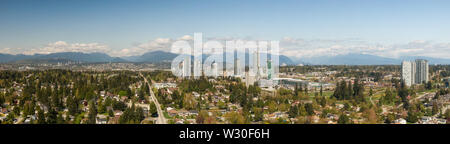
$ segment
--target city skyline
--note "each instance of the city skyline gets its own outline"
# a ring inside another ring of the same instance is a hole
[[[396,58],[407,56],[424,56],[438,58],[447,58],[450,50],[449,20],[445,16],[449,11],[446,7],[448,1],[369,1],[365,2],[355,1],[328,1],[324,2],[306,1],[286,1],[282,2],[262,1],[231,2],[225,1],[218,1],[210,3],[199,1],[189,3],[144,1],[125,2],[121,1],[49,1],[2,1],[0,7],[1,11],[0,18],[4,20],[0,28],[0,53],[13,54],[26,54],[68,52],[101,52],[113,56],[132,56],[151,51],[159,50],[168,51],[172,42],[176,40],[192,40],[194,32],[203,32],[205,40],[232,40],[236,39],[251,40],[276,40],[280,41],[281,54],[291,57],[296,58],[342,55],[350,53],[370,54],[383,57]]]
[[[450,125],[450,9],[448,0],[302,0],[134,0],[0,0],[0,125],[2,132],[22,137],[35,141],[44,138],[62,137],[96,139],[106,142],[108,138],[130,140],[138,139],[150,142],[179,143],[253,143],[277,143],[307,139],[323,142],[321,133],[326,132],[332,134],[328,141],[333,142],[347,141],[351,137],[368,137],[378,140],[399,139],[399,134],[426,139],[439,138],[437,130]],[[424,136],[424,131],[414,132],[413,127],[422,128],[429,127]],[[42,132],[45,128],[58,134]],[[370,127],[367,132],[360,131],[366,126]],[[64,132],[57,128],[68,129],[71,133]],[[84,128],[107,130],[103,132]],[[119,127],[124,132],[112,130]]]

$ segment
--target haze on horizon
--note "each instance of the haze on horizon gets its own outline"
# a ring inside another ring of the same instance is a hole
[[[304,57],[329,56],[352,53],[368,54],[385,57],[396,58],[407,56],[425,56],[437,58],[449,58],[450,52],[450,19],[448,19],[450,1],[430,0],[385,0],[369,1],[347,0],[328,0],[318,1],[314,0],[260,1],[253,0],[245,1],[212,1],[202,0],[189,2],[180,0],[168,1],[158,1],[136,0],[129,1],[113,0],[95,0],[91,1],[69,0],[60,1],[56,0],[1,0],[0,5],[0,53],[15,54],[27,54],[65,52],[99,52],[106,53],[112,56],[131,56],[157,50],[169,51],[171,42],[178,40],[192,40],[192,35],[196,32],[202,32],[205,40],[232,40],[236,39],[253,40],[280,40],[281,54],[291,57],[299,58]]]

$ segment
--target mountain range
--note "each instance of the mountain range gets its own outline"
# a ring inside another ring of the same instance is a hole
[[[388,58],[378,56],[363,54],[346,54],[344,55],[328,56],[314,57],[298,59],[297,62],[304,63],[302,64],[319,65],[393,65],[400,64],[401,60],[398,59]]]
[[[21,54],[16,55],[6,54],[0,54],[0,63],[46,63],[69,62],[69,61],[76,62],[94,63],[111,62],[146,62],[150,63],[171,62],[178,54],[162,51],[151,51],[138,56],[118,57],[112,57],[104,53],[93,53],[71,52],[66,52],[46,54],[25,55]],[[306,65],[396,65],[400,64],[402,60],[427,59],[430,64],[450,64],[450,59],[437,58],[417,56],[413,56],[396,58],[389,58],[365,54],[358,54],[354,53],[350,54],[331,56],[312,57],[304,58],[297,58],[280,55],[280,64],[291,65],[303,64]],[[205,55],[203,57],[205,58],[209,55]]]
[[[123,59],[118,57],[112,57],[106,54],[102,53],[92,53],[70,52],[62,52],[60,53],[42,54],[26,55],[20,54],[16,55],[6,54],[0,54],[0,63],[35,63],[46,62],[50,63],[65,62],[71,61],[78,62],[86,62],[90,63],[103,62],[122,62],[127,61]]]
[[[349,54],[340,55],[332,56],[324,56],[318,57],[302,58],[298,59],[292,58],[296,63],[310,65],[399,65],[404,60],[408,60],[423,59],[428,60],[429,64],[450,64],[450,59],[438,58],[427,57],[419,56],[408,56],[397,58],[390,58],[372,55],[366,54],[351,53]]]

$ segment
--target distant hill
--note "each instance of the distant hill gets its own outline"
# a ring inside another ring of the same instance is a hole
[[[295,65],[298,63],[295,62],[290,58],[286,56],[282,55],[279,56],[279,61],[280,65],[286,64],[287,65]]]
[[[318,65],[387,65],[397,65],[401,63],[401,60],[371,55],[363,54],[345,54],[347,55],[328,56],[318,57],[306,58],[298,59],[297,63],[298,62],[300,62],[305,64]]]
[[[23,54],[16,55],[4,54],[0,54],[0,63],[36,63],[40,61],[43,62],[47,62],[45,61],[52,62],[64,62],[68,61],[85,62],[91,63],[96,62],[127,62],[124,59],[116,57],[110,57],[109,55],[102,53],[91,53],[71,52],[64,52],[60,53],[45,54],[25,55],[21,55]]]
[[[52,64],[61,63],[74,62],[76,62],[68,59],[58,58],[51,58],[47,59],[41,58],[43,59],[27,59],[19,60],[12,62],[9,63],[20,64],[31,64],[48,63]]]
[[[389,58],[372,55],[366,54],[356,54],[352,53],[354,54],[349,54],[333,56],[314,57],[308,58],[295,59],[296,63],[299,63],[313,65],[400,65],[403,60],[407,60],[424,59],[429,61],[429,64],[450,64],[450,59],[437,58],[418,56],[409,56],[397,58]]]
[[[0,52],[0,63],[4,63],[16,61],[26,59],[30,57],[27,55],[23,55],[21,54],[17,55],[5,54],[1,54]]]
[[[133,62],[149,62],[153,63],[164,62],[169,62],[173,60],[174,58],[178,56],[178,54],[170,53],[171,52],[157,51],[154,51],[145,53],[144,54],[139,56],[135,56],[123,57],[123,59]]]
[[[126,61],[120,58],[114,57],[110,57],[109,55],[102,53],[90,53],[72,52],[65,52],[61,53],[53,53],[51,54],[38,56],[37,58],[45,59],[56,58],[61,58],[70,60],[74,61],[89,62],[126,62]]]
[[[104,53],[91,53],[71,52],[67,52],[47,54],[24,55],[22,54],[15,55],[7,54],[0,54],[0,63],[47,63],[70,62],[68,61],[90,63],[105,62],[129,62],[170,63],[178,54],[162,51],[151,51],[138,56],[120,57],[112,57]],[[354,54],[349,54],[333,56],[328,56],[305,58],[298,59],[281,55],[279,56],[280,60],[280,65],[286,64],[287,65],[307,64],[314,65],[399,65],[403,59],[404,60],[424,59],[428,60],[430,64],[450,64],[450,59],[437,58],[418,56],[412,56],[397,58],[398,59],[377,56],[366,54]],[[203,55],[204,60],[209,55]],[[245,62],[241,60],[242,63]]]
[[[171,62],[172,60],[178,56],[178,54],[162,51],[153,51],[151,52],[147,52],[140,56],[135,56],[123,57],[123,59],[134,62],[150,62],[154,63],[161,62]],[[282,55],[278,58],[280,58],[280,64],[294,65],[297,64],[288,57],[286,56]],[[211,55],[203,55],[203,60],[207,58],[207,57]],[[226,53],[229,54],[231,53]]]
[[[429,57],[419,56],[409,56],[407,57],[402,57],[399,59],[404,60],[408,60],[423,59],[428,60],[429,64],[450,64],[450,59],[436,58]]]

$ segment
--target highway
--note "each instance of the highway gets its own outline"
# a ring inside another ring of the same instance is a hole
[[[140,73],[139,74],[140,76],[144,78],[145,84],[146,82],[149,87],[150,95],[150,100],[154,102],[156,106],[158,115],[158,117],[156,121],[156,124],[167,124],[167,121],[161,108],[161,106],[158,101],[153,91],[152,92],[152,88],[146,77],[144,76]]]

